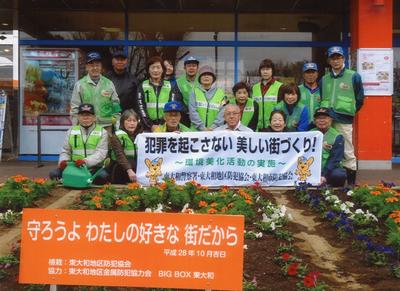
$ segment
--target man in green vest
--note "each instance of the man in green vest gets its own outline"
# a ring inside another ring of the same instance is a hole
[[[354,152],[354,147],[352,142],[353,134],[353,121],[356,114],[362,107],[364,100],[364,92],[361,77],[358,73],[352,70],[345,68],[345,61],[344,52],[342,47],[335,46],[328,49],[328,62],[331,68],[329,72],[323,76],[320,83],[321,101],[321,107],[326,107],[331,109],[331,115],[334,121],[332,125],[339,133],[343,135],[345,142],[344,158],[343,165],[347,172],[347,182],[349,186],[354,186],[356,179],[357,162]]]
[[[65,140],[59,158],[58,168],[50,172],[50,179],[61,179],[63,170],[66,168],[68,161],[73,161],[77,167],[80,167],[86,165],[92,173],[101,167],[108,154],[108,135],[106,130],[102,127],[96,124],[96,120],[95,109],[93,105],[88,103],[79,104],[77,117],[78,121],[78,125],[73,125],[67,132]],[[103,170],[94,181],[95,184],[103,184],[107,182],[107,173],[103,168]]]
[[[199,67],[199,62],[195,57],[191,56],[190,56],[186,58],[184,62],[184,66],[185,74],[178,77],[176,81],[179,89],[182,95],[183,101],[183,102],[187,107],[189,104],[189,99],[192,92],[195,87],[199,87],[200,86],[197,75]]]
[[[319,108],[321,99],[320,94],[319,86],[317,81],[318,77],[318,68],[316,63],[305,63],[302,68],[303,76],[303,84],[299,85],[300,92],[301,96],[300,100],[300,104],[302,104],[308,108],[309,116],[309,124],[313,123],[313,115],[317,108]]]
[[[83,103],[93,104],[97,119],[97,124],[103,127],[108,131],[111,132],[111,128],[112,124],[116,124],[118,129],[118,125],[121,111],[119,102],[120,102],[114,85],[112,81],[102,75],[102,70],[101,55],[97,52],[91,52],[87,54],[86,61],[86,69],[88,74],[79,80],[74,87],[71,100],[71,113],[73,121],[73,124],[76,124],[76,116],[78,112],[79,105]]]
[[[317,130],[324,134],[323,140],[322,159],[321,184],[326,184],[333,187],[340,187],[344,186],[346,179],[346,172],[341,165],[344,155],[344,140],[342,135],[332,127],[332,119],[330,115],[330,109],[322,107],[315,111],[314,116],[314,122],[316,126],[315,131]]]
[[[182,115],[181,113],[184,112],[184,108],[182,104],[180,102],[176,101],[171,101],[167,103],[166,103],[164,107],[164,117],[165,123],[159,126],[154,132],[187,132],[191,131],[190,129],[181,123],[180,123]]]
[[[265,129],[269,126],[269,121],[270,115],[274,107],[277,103],[277,98],[279,89],[282,83],[274,79],[275,68],[274,63],[269,59],[264,59],[259,66],[259,74],[261,78],[261,81],[253,85],[252,90],[252,98],[258,103],[259,107],[259,119],[257,127],[259,131],[263,131]]]

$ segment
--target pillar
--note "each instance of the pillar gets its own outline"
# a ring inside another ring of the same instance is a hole
[[[358,165],[359,169],[391,169],[392,151],[392,96],[365,96],[364,105],[357,115],[354,126],[354,137],[355,151],[358,161]],[[358,48],[392,48],[393,10],[393,0],[351,0],[350,18],[351,46],[351,53],[356,54]]]

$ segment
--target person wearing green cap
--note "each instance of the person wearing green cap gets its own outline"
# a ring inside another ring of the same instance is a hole
[[[330,71],[324,75],[320,82],[321,103],[321,107],[326,107],[330,109],[333,120],[332,126],[344,137],[344,156],[343,165],[347,173],[347,184],[352,187],[356,181],[357,161],[354,152],[354,147],[352,142],[353,136],[353,121],[356,114],[363,106],[364,98],[364,92],[361,77],[358,73],[352,70],[345,68],[345,61],[344,52],[342,47],[335,46],[328,49],[328,62],[330,66]]]
[[[114,85],[112,81],[102,75],[102,70],[101,55],[97,52],[91,52],[87,54],[86,61],[86,69],[88,74],[76,82],[73,91],[71,99],[71,113],[73,121],[73,124],[77,124],[77,116],[79,105],[83,103],[88,103],[93,105],[94,107],[97,119],[97,124],[105,128],[110,133],[112,124],[118,124],[119,122],[121,108],[120,107],[120,102]]]

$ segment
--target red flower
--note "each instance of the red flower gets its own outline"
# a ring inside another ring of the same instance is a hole
[[[304,284],[305,286],[310,288],[312,287],[316,287],[316,283],[318,276],[319,278],[320,272],[311,272],[307,274],[307,275],[304,279]]]
[[[291,257],[292,256],[288,253],[283,253],[281,257],[283,259],[281,260],[288,261]]]
[[[294,276],[298,274],[297,270],[299,265],[299,263],[297,262],[293,262],[295,263],[290,264],[288,268],[287,274],[291,276]]]
[[[315,282],[311,277],[307,276],[304,278],[304,282],[303,282],[305,286],[309,288],[314,287],[316,286]]]

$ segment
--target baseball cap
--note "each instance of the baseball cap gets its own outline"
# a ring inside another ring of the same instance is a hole
[[[87,52],[86,59],[86,63],[89,63],[96,60],[97,61],[101,61],[102,59],[101,55],[99,55],[101,54],[95,51],[93,51],[88,53]]]
[[[170,101],[164,105],[164,112],[168,112],[175,111],[181,112],[183,111],[183,107],[181,103],[177,101]]]
[[[342,47],[338,46],[332,46],[334,47],[330,47],[327,52],[328,56],[329,57],[333,55],[334,54],[338,54],[342,56],[344,56],[344,52]]]
[[[199,63],[198,59],[193,56],[191,56],[187,57],[184,61],[184,65],[188,64],[189,63],[194,63],[198,65]]]
[[[309,70],[311,70],[318,71],[318,67],[316,63],[311,63],[311,62],[309,63],[305,63],[303,66],[302,71],[303,73]]]
[[[78,114],[85,113],[89,113],[94,115],[95,114],[94,107],[92,104],[87,103],[83,103],[79,105],[78,110]]]
[[[314,118],[318,117],[319,116],[326,116],[331,117],[330,113],[330,109],[325,107],[323,107],[316,109],[316,110],[314,114]]]
[[[118,57],[127,58],[127,55],[124,50],[116,50],[118,51],[114,51],[112,54],[113,59],[114,58]]]

